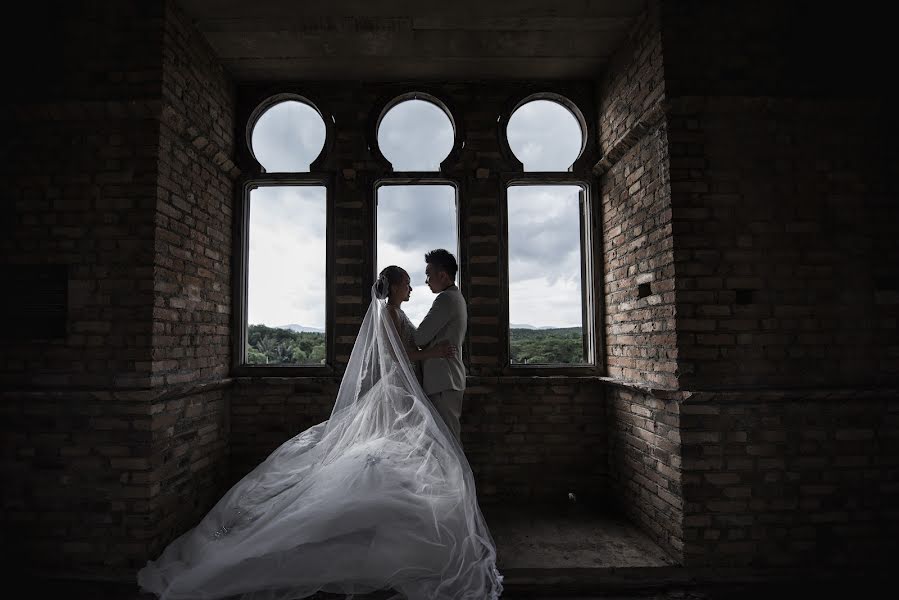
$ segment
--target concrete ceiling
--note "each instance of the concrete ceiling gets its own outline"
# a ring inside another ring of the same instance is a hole
[[[271,81],[303,79],[385,81],[412,80],[541,79],[595,79],[645,6],[645,0],[404,0],[178,0],[181,7],[188,14],[237,81]]]

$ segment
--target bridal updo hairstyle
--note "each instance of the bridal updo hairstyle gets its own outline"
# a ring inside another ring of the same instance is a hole
[[[391,286],[397,284],[402,283],[403,279],[406,275],[405,270],[395,265],[391,265],[386,267],[381,271],[375,284],[375,294],[378,299],[384,299],[389,296]]]

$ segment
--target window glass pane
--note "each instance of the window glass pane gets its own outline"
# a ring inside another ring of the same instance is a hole
[[[326,135],[325,123],[317,110],[306,103],[293,100],[278,103],[266,110],[256,122],[251,135],[251,145],[255,156],[266,172],[308,172],[312,161],[316,159],[324,146]]]
[[[432,102],[421,100],[407,100],[394,105],[383,117],[378,128],[378,145],[385,158],[390,161],[395,171],[439,171],[440,164],[448,155],[453,148],[455,135],[451,120],[441,108]]]
[[[458,258],[456,190],[452,185],[383,185],[377,188],[377,272],[389,265],[398,265],[409,273],[413,289],[409,301],[403,304],[403,310],[414,324],[418,325],[429,310],[435,296],[425,284],[425,252],[442,247]],[[459,284],[458,272],[455,283]]]
[[[317,365],[325,363],[326,277],[326,188],[322,186],[265,186],[250,192],[247,309],[247,363],[252,364],[286,364]]]
[[[525,171],[568,171],[580,154],[583,141],[583,132],[577,119],[569,109],[558,102],[547,100],[535,100],[526,103],[514,111],[509,120],[507,127],[507,138],[511,150],[522,163]]]
[[[510,359],[513,364],[585,364],[587,359],[584,349],[582,259],[581,243],[582,211],[580,199],[582,187],[570,185],[522,185],[508,187],[509,275],[509,295]]]

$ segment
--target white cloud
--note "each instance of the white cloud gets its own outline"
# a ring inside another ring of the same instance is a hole
[[[525,171],[567,171],[580,154],[582,139],[582,132],[579,123],[570,110],[557,102],[546,100],[534,100],[523,105],[513,113],[509,120],[506,132],[510,147],[517,158],[522,161]]]
[[[580,221],[580,187],[567,185],[550,186],[511,186],[508,191],[509,235],[509,312],[510,322],[538,326],[580,326],[582,319]]]
[[[325,328],[326,252],[325,238],[326,216],[326,201],[325,188],[318,186],[290,186],[286,187],[262,187],[251,191],[248,281],[248,323],[274,326],[297,324],[319,328]]]
[[[450,120],[441,108],[430,102],[421,100],[407,100],[396,105],[389,110],[381,121],[378,131],[378,145],[383,155],[397,171],[438,171],[440,164],[454,147],[454,131]]]
[[[289,100],[277,104],[266,110],[256,123],[251,136],[251,142],[254,155],[267,172],[308,172],[312,161],[319,155],[324,145],[326,137],[325,124],[318,112],[310,106],[298,101]]]

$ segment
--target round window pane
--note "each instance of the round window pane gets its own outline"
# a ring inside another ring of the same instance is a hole
[[[326,135],[325,123],[317,110],[308,104],[297,100],[285,100],[270,107],[261,115],[254,125],[251,137],[251,145],[255,156],[266,172],[309,172],[311,163],[318,157],[325,143]]]
[[[579,121],[569,109],[558,102],[550,100],[534,100],[524,104],[514,111],[509,120],[507,127],[507,137],[511,150],[522,163],[525,171],[568,171],[579,156],[583,145],[583,133]]]
[[[440,164],[449,154],[453,148],[455,135],[452,122],[444,110],[432,102],[418,99],[411,99],[395,104],[382,118],[377,131],[378,144],[382,154],[392,164],[394,171],[439,171]]]

